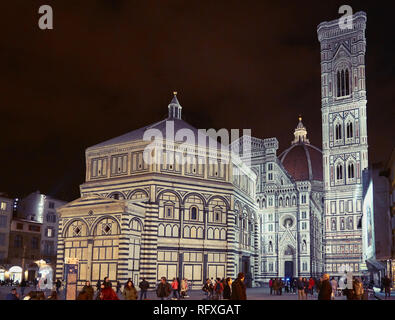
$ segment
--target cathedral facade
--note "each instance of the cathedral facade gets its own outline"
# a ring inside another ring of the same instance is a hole
[[[296,276],[321,276],[324,267],[322,247],[323,231],[323,194],[322,171],[322,151],[309,143],[307,132],[299,116],[299,122],[295,131],[291,146],[278,155],[279,144],[276,138],[263,139],[243,137],[239,142],[241,151],[243,145],[249,138],[251,146],[251,168],[257,175],[257,203],[263,222],[260,232],[261,250],[261,261],[260,270],[264,283],[273,277],[290,278]]]

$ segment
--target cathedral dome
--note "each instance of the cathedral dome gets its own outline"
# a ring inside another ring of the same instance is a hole
[[[301,117],[299,117],[299,123],[294,134],[295,138],[290,147],[280,154],[279,158],[287,172],[297,181],[314,180],[323,181],[322,151],[318,148],[310,144],[307,138],[307,131],[301,121]]]

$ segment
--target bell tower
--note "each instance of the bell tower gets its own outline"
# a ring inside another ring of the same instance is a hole
[[[367,116],[366,110],[367,100],[366,96],[365,63],[366,42],[365,33],[367,17],[365,12],[357,12],[351,16],[352,21],[351,30],[340,24],[340,19],[319,24],[317,30],[321,56],[322,136],[324,196],[324,239],[325,271],[336,276],[344,275],[345,270],[359,275],[364,266],[362,259],[362,231],[360,227],[360,220],[362,216],[362,172],[368,165]]]

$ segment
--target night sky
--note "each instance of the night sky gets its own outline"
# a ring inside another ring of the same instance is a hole
[[[367,13],[367,79],[369,156],[371,162],[386,161],[394,145],[395,44],[393,14],[395,6],[374,1],[217,1],[131,1],[89,0],[39,1],[13,0],[0,3],[2,38],[0,44],[0,89],[1,127],[0,190],[14,197],[22,197],[36,190],[68,201],[79,197],[79,186],[85,180],[85,148],[165,118],[173,90],[178,91],[178,98],[183,108],[183,118],[197,128],[252,128],[252,135],[260,138],[277,137],[281,151],[290,145],[300,113],[311,143],[321,148],[320,56],[316,28],[320,22],[339,18],[338,9],[343,4],[351,5],[354,12],[362,10]],[[38,7],[44,4],[52,5],[54,13],[54,29],[44,31],[38,28]]]

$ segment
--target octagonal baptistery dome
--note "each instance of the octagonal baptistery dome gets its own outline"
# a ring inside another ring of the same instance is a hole
[[[291,146],[280,154],[279,158],[283,166],[292,177],[297,181],[315,180],[319,181],[323,181],[323,174],[322,151],[318,148],[310,144],[309,140],[307,138],[307,131],[302,122],[302,118],[299,116],[299,122],[294,134],[295,138],[292,142]]]

